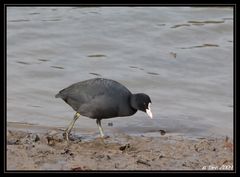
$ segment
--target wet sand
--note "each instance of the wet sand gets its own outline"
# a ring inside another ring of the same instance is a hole
[[[168,133],[163,131],[159,131],[159,137],[148,137],[143,135],[139,136],[132,136],[125,134],[120,134],[109,136],[103,139],[96,136],[90,140],[83,137],[72,134],[70,143],[63,139],[63,130],[52,128],[45,132],[35,132],[33,133],[9,128],[7,132],[7,170],[68,170],[73,171],[98,170],[96,171],[105,170],[232,170],[233,166],[233,147],[232,140],[227,137],[221,137],[217,138],[209,137],[193,139],[182,136],[168,135]]]

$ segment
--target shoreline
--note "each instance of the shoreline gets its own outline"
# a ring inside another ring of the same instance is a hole
[[[45,130],[32,132],[28,132],[21,130],[17,130],[11,127],[7,127],[7,154],[6,158],[7,166],[7,170],[69,170],[73,171],[98,170],[232,170],[233,166],[233,142],[231,138],[225,137],[204,137],[197,139],[193,139],[182,136],[164,134],[160,137],[140,136],[127,135],[122,133],[108,137],[103,139],[94,137],[91,139],[86,139],[73,133],[71,142],[65,141],[62,135],[63,131],[59,129]]]

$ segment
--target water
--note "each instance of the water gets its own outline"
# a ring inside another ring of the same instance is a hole
[[[123,84],[134,93],[143,92],[150,95],[153,103],[152,108],[154,119],[150,120],[144,112],[138,112],[132,117],[109,119],[102,122],[104,130],[108,134],[119,132],[124,132],[130,134],[151,134],[163,129],[172,134],[181,134],[192,137],[205,136],[232,136],[233,130],[233,8],[200,7],[84,7],[7,7],[7,121],[35,126],[66,128],[74,116],[74,111],[60,99],[56,99],[54,95],[60,90],[76,82],[96,77],[103,77],[113,79]],[[75,125],[75,131],[84,134],[97,134],[98,130],[95,121],[83,116]],[[107,126],[111,122],[114,126]]]

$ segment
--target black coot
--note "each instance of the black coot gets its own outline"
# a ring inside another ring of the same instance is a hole
[[[116,81],[107,79],[99,78],[92,79],[76,83],[62,90],[55,96],[56,98],[60,97],[76,111],[74,118],[68,127],[65,132],[65,137],[68,141],[69,134],[76,120],[79,118],[80,114],[87,117],[95,119],[102,137],[104,136],[103,131],[101,125],[101,119],[104,119],[116,117],[130,116],[134,114],[139,110],[146,112],[152,119],[151,107],[150,109],[151,101],[149,96],[143,93],[133,94],[124,86]]]

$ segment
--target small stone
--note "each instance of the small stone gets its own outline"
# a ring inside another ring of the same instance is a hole
[[[34,142],[36,142],[40,140],[39,136],[36,134],[34,137]]]
[[[147,161],[139,159],[138,161],[137,159],[137,164],[141,164],[149,166],[150,166],[152,165],[147,162]]]
[[[159,158],[160,159],[164,157],[163,155],[160,155]]]
[[[165,135],[166,133],[166,131],[164,130],[159,130],[159,131],[161,135]]]
[[[83,170],[82,167],[79,166],[79,167],[72,168],[71,170],[74,171],[82,171]]]
[[[117,168],[118,169],[120,165],[119,163],[115,163],[115,168]]]
[[[114,123],[110,122],[109,121],[108,126],[113,126],[113,124]]]
[[[119,149],[122,151],[123,151],[128,148],[130,148],[130,144],[129,143],[125,145],[120,147]]]

